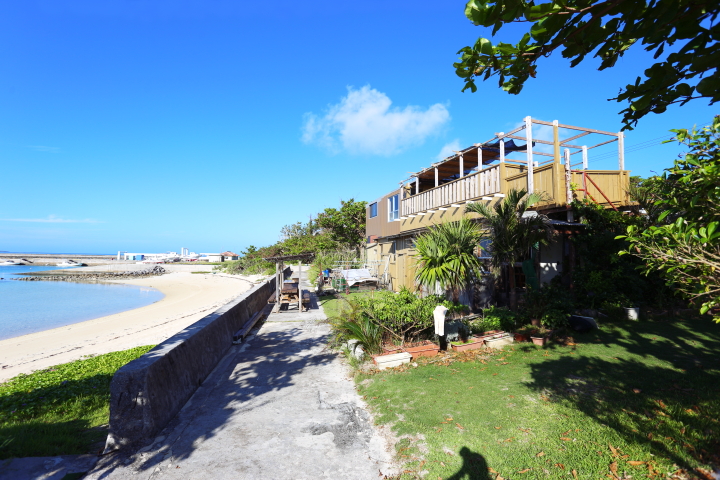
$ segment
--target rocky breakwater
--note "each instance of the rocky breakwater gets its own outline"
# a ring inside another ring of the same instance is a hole
[[[141,278],[162,275],[168,272],[162,267],[157,265],[150,268],[135,271],[113,272],[89,272],[77,273],[71,272],[60,274],[44,274],[41,272],[13,279],[19,281],[59,281],[82,282],[91,282],[103,280],[115,280],[129,278]]]

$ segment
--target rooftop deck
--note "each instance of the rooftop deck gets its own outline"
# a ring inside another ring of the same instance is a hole
[[[587,197],[608,208],[616,208],[628,205],[629,171],[624,169],[624,133],[614,133],[542,121],[526,117],[522,126],[508,133],[498,133],[490,140],[467,148],[417,173],[403,183],[399,221],[416,216],[457,207],[464,203],[478,201],[489,201],[503,196],[511,189],[522,189],[543,194],[544,200],[537,205],[538,210],[565,209],[575,196],[582,198]],[[588,150],[613,142],[618,142],[618,170],[589,170]],[[533,137],[533,124],[552,127],[553,141]],[[570,144],[570,142],[589,135],[602,138],[600,142],[591,146]],[[513,153],[522,153],[526,157],[522,160],[506,158]],[[553,154],[541,150],[543,145],[552,145]],[[525,139],[525,145],[516,145],[513,139]],[[572,157],[581,153],[582,159],[573,164]],[[515,135],[524,130],[525,137]],[[534,159],[551,157],[539,162]]]

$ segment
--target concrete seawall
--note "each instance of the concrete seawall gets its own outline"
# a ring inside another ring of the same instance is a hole
[[[181,409],[231,347],[233,334],[238,330],[256,313],[265,307],[269,298],[275,291],[275,278],[273,277],[257,285],[237,298],[183,330],[154,348],[150,352],[120,368],[114,375],[111,386],[109,431],[105,451],[109,452],[142,442],[159,432]]]

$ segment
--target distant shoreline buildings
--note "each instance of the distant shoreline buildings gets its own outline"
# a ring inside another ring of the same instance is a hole
[[[190,252],[188,248],[182,247],[180,255],[176,252],[156,253],[142,253],[136,252],[118,251],[117,256],[117,260],[134,261],[138,261],[146,263],[162,263],[185,262],[224,262],[238,259],[239,255],[230,251],[226,251],[222,253],[200,253]]]

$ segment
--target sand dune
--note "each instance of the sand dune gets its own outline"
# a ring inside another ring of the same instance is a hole
[[[156,288],[166,295],[163,299],[151,305],[108,316],[66,326],[0,341],[0,381],[4,381],[16,375],[79,359],[87,355],[95,355],[145,345],[158,344],[249,289],[260,276],[233,276],[176,272],[156,277],[117,281],[122,283]]]

